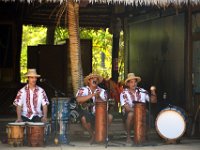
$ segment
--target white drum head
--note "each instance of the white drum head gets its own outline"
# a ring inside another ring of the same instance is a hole
[[[27,125],[34,126],[44,126],[46,124],[42,122],[27,122]]]
[[[156,120],[156,129],[160,136],[167,139],[176,139],[182,136],[185,131],[186,128],[186,124],[184,119],[182,115],[174,110],[165,110],[160,112]]]
[[[25,122],[14,122],[12,123],[8,123],[8,125],[17,126],[21,126],[25,125]]]
[[[103,92],[106,92],[102,90],[99,95],[102,100],[105,101],[106,101],[105,93]]]

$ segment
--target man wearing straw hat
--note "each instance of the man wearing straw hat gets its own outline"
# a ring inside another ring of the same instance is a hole
[[[28,82],[23,88],[19,90],[15,99],[13,103],[16,106],[17,118],[16,122],[27,122],[25,121],[32,122],[47,122],[47,113],[48,109],[47,106],[49,103],[48,99],[44,90],[40,87],[36,85],[37,79],[38,78],[41,76],[37,74],[36,69],[28,69],[28,71],[26,75]],[[41,108],[42,106],[42,110]]]
[[[133,107],[135,102],[145,103],[151,99],[151,102],[155,102],[157,101],[156,90],[155,86],[152,86],[150,90],[151,92],[150,94],[144,89],[143,88],[139,88],[137,85],[141,80],[141,78],[137,76],[136,77],[134,73],[130,73],[127,75],[127,79],[125,80],[125,84],[126,88],[124,89],[120,95],[120,101],[122,108],[123,120],[124,118],[127,134],[127,141],[128,143],[131,142],[130,132],[133,124]],[[148,96],[150,95],[150,97]]]
[[[90,143],[91,145],[94,141],[94,129],[93,129],[95,121],[95,106],[93,105],[97,99],[100,97],[101,100],[106,101],[107,99],[107,95],[106,91],[98,86],[98,84],[102,82],[104,78],[99,75],[94,73],[90,73],[89,75],[84,78],[85,87],[81,87],[78,91],[76,95],[77,101],[80,105],[79,112],[82,125],[89,133],[91,137]],[[108,123],[110,124],[112,121],[112,116],[110,113],[108,116]],[[86,107],[86,105],[89,106],[89,107]],[[88,103],[91,103],[91,104],[87,105],[89,104]]]

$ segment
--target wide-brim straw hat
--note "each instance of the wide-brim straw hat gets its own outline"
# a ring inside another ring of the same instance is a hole
[[[87,86],[88,84],[89,79],[93,78],[97,78],[98,79],[98,83],[101,83],[103,81],[103,77],[95,73],[90,73],[89,75],[84,78],[84,82]]]
[[[141,79],[139,76],[135,76],[135,74],[133,73],[128,73],[127,78],[125,81],[125,85],[127,85],[127,83],[129,80],[136,79],[138,83],[139,82],[141,81]]]
[[[41,75],[37,74],[36,69],[28,69],[27,74],[26,72],[25,77],[41,77],[39,76]]]

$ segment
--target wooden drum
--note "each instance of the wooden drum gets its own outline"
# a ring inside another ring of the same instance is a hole
[[[142,144],[146,139],[146,104],[144,103],[135,103],[134,106],[134,119],[133,117],[134,125],[134,143],[137,144]]]
[[[95,141],[98,143],[104,142],[106,137],[106,129],[107,117],[106,113],[107,107],[107,102],[105,101],[96,101],[95,104]]]
[[[23,146],[24,136],[25,123],[23,122],[19,122],[21,123],[8,123],[7,127],[8,143],[9,144],[15,146]]]
[[[44,146],[44,138],[45,124],[41,122],[37,122],[35,123],[28,123],[27,128],[27,129],[28,145],[33,147],[40,146]]]

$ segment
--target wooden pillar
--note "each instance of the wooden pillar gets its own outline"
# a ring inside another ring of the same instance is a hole
[[[114,34],[113,35],[112,53],[112,79],[114,82],[118,82],[119,72],[118,62],[119,56],[119,46],[120,32],[122,28],[121,18],[117,17],[118,16],[119,16],[125,12],[125,6],[121,5],[117,5],[113,7],[113,12],[114,16],[111,18],[111,22],[110,33]]]
[[[15,41],[18,41],[13,45],[16,45],[16,53],[15,53],[16,55],[14,69],[15,67],[15,75],[14,73],[15,78],[14,80],[18,83],[20,83],[21,82],[20,67],[21,49],[22,43],[22,26],[23,26],[21,22],[22,21],[18,21],[16,24],[16,29],[17,33],[15,37],[14,36]]]
[[[124,48],[125,50],[123,58],[124,56],[124,80],[126,78],[129,71],[129,45],[128,47],[129,43],[127,42],[129,42],[128,38],[129,40],[129,28],[127,20],[127,18],[125,18],[123,24],[124,29],[123,27],[124,35]]]
[[[189,3],[185,19],[186,28],[186,32],[185,49],[185,89],[186,107],[187,111],[191,111],[192,107],[191,105],[192,103],[192,53],[193,55],[192,48],[192,13],[191,6]]]
[[[47,29],[47,33],[46,44],[53,45],[54,44],[54,40],[55,28],[54,26],[48,26]]]
[[[112,21],[110,30],[113,35],[112,53],[112,80],[116,82],[118,82],[119,72],[118,64],[119,48],[119,42],[120,34],[121,26],[121,22],[120,18],[114,18]]]
[[[113,34],[113,42],[112,46],[113,44],[112,49],[112,80],[116,82],[118,82],[119,73],[118,70],[119,72],[118,67],[118,57],[119,53],[118,55],[119,51],[119,38],[120,36],[116,34]]]

